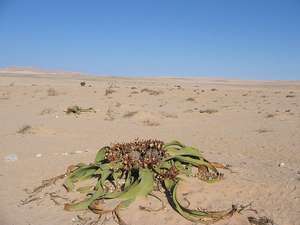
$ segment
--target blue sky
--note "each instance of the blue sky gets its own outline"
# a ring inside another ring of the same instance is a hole
[[[97,74],[145,76],[155,75],[174,76],[197,76],[232,77],[246,79],[300,79],[300,0],[181,0],[112,0],[108,1],[96,0],[79,1],[73,0],[68,1],[58,0],[45,1],[35,0],[0,0],[0,67],[13,66],[30,66],[48,69],[59,69]]]

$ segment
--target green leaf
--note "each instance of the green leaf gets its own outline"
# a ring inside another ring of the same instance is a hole
[[[171,190],[174,185],[175,185],[175,181],[170,179],[165,179],[164,182],[164,184],[167,190],[171,193]]]
[[[168,161],[164,161],[160,163],[158,167],[161,169],[170,169],[172,166],[172,164],[170,160]]]
[[[196,159],[186,156],[177,156],[173,157],[173,158],[180,161],[181,162],[188,163],[192,165],[197,167],[200,166],[204,166],[216,173],[218,173],[218,170],[206,160],[204,158]]]
[[[173,204],[173,208],[181,215],[185,218],[191,221],[195,222],[210,223],[215,222],[227,216],[231,216],[235,209],[220,211],[205,211],[188,209],[181,205],[177,198],[177,189],[179,182],[179,180],[171,182],[167,180],[166,179],[165,184],[165,185],[167,189],[171,195],[171,200]]]
[[[166,149],[171,147],[180,149],[186,146],[178,141],[174,140],[168,143],[164,144],[163,148]]]
[[[192,171],[187,169],[187,165],[183,165],[181,162],[177,161],[175,161],[175,165],[176,169],[181,173],[179,174],[185,174],[186,176],[190,176],[192,175]],[[189,163],[188,165],[190,165]]]
[[[64,184],[64,185],[68,191],[72,191],[74,188],[74,183],[75,183],[80,180],[84,180],[92,177],[96,171],[97,171],[98,167],[93,165],[85,165],[81,167],[80,167],[71,173],[67,178]]]
[[[124,189],[127,189],[131,184],[132,182],[131,171],[132,170],[128,171],[124,186]]]
[[[76,191],[80,192],[81,193],[88,193],[92,190],[94,186],[92,185],[88,185],[90,186],[84,186],[76,189]]]
[[[121,178],[122,174],[123,174],[121,170],[117,170],[113,172],[112,175],[113,179],[116,181],[117,181]]]
[[[172,147],[170,147],[166,149],[167,153],[172,157],[173,156],[192,156],[197,158],[201,158],[202,157],[198,149],[191,147],[186,147],[179,149]]]
[[[137,198],[139,197],[143,197],[147,196],[151,191],[152,193],[154,182],[153,173],[151,170],[147,169],[141,169],[139,172],[139,177],[134,183],[130,185],[122,192],[116,192],[108,193],[103,196],[103,198],[108,199],[121,200],[119,206],[119,207],[124,208],[125,208]]]
[[[106,170],[102,172],[100,180],[101,183],[101,187],[104,188],[104,184],[108,177],[111,175],[112,171],[110,170]]]
[[[152,192],[153,188],[154,179],[153,177],[153,173],[151,170],[147,169],[141,169],[139,172],[139,177],[138,184],[129,189],[120,196],[119,198],[124,200],[129,199],[134,199],[137,197],[141,197],[145,196],[151,192]]]
[[[106,195],[105,194],[102,189],[101,190],[94,192],[92,196],[80,202],[75,203],[71,204],[65,204],[64,209],[68,211],[78,211],[88,209],[89,205],[94,202],[94,201],[102,196]]]
[[[106,146],[102,148],[97,152],[95,160],[95,163],[98,163],[104,160],[105,159],[105,155],[107,151],[109,148],[110,147]]]

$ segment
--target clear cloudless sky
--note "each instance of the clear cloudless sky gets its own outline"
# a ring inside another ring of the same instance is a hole
[[[93,74],[147,76],[201,76],[224,77],[247,79],[300,79],[300,0],[141,0],[47,0],[0,0],[0,67],[17,66],[30,66],[45,69],[76,71]]]

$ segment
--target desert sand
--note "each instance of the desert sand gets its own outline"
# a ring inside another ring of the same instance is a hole
[[[42,180],[64,173],[69,165],[81,162],[89,163],[94,160],[95,154],[100,147],[117,142],[130,141],[136,138],[157,138],[167,142],[175,139],[199,148],[207,159],[231,165],[232,172],[224,170],[224,180],[214,184],[207,184],[193,179],[181,189],[194,208],[219,209],[230,208],[232,204],[252,204],[251,208],[257,210],[257,215],[253,210],[243,211],[241,220],[248,215],[257,216],[266,216],[279,225],[300,225],[300,81],[251,81],[204,78],[138,78],[100,77],[75,74],[51,73],[4,70],[0,75],[0,225],[64,225],[87,224],[96,216],[90,212],[65,212],[62,205],[74,198],[62,186],[63,180],[43,191],[38,200],[27,204],[21,204],[28,195],[25,191],[40,185]],[[181,224],[186,225],[195,224],[184,219],[169,206],[158,212],[147,212],[139,209],[139,205],[152,205],[159,204],[151,199],[141,199],[122,212],[122,217],[128,224],[135,225]],[[65,114],[65,110],[74,104],[84,108],[94,107],[95,112],[86,112],[79,115]],[[53,192],[65,198],[54,201],[49,196]],[[219,224],[248,224],[244,221],[223,222]],[[117,224],[112,218],[108,217],[102,224]],[[86,82],[85,86],[79,85],[82,81]]]

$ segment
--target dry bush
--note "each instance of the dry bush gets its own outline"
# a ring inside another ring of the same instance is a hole
[[[87,108],[83,108],[76,105],[72,106],[71,106],[66,109],[68,110],[65,110],[66,114],[73,114],[78,115],[82,113],[83,112],[92,112],[96,113],[96,110],[95,112],[94,108],[91,107]]]
[[[115,92],[117,92],[113,89],[113,85],[111,84],[105,91],[105,96],[107,96]]]
[[[25,125],[21,127],[17,132],[17,133],[22,134],[32,133],[32,127],[29,125]]]
[[[60,94],[53,88],[49,88],[47,91],[47,95],[50,96],[57,96]]]

